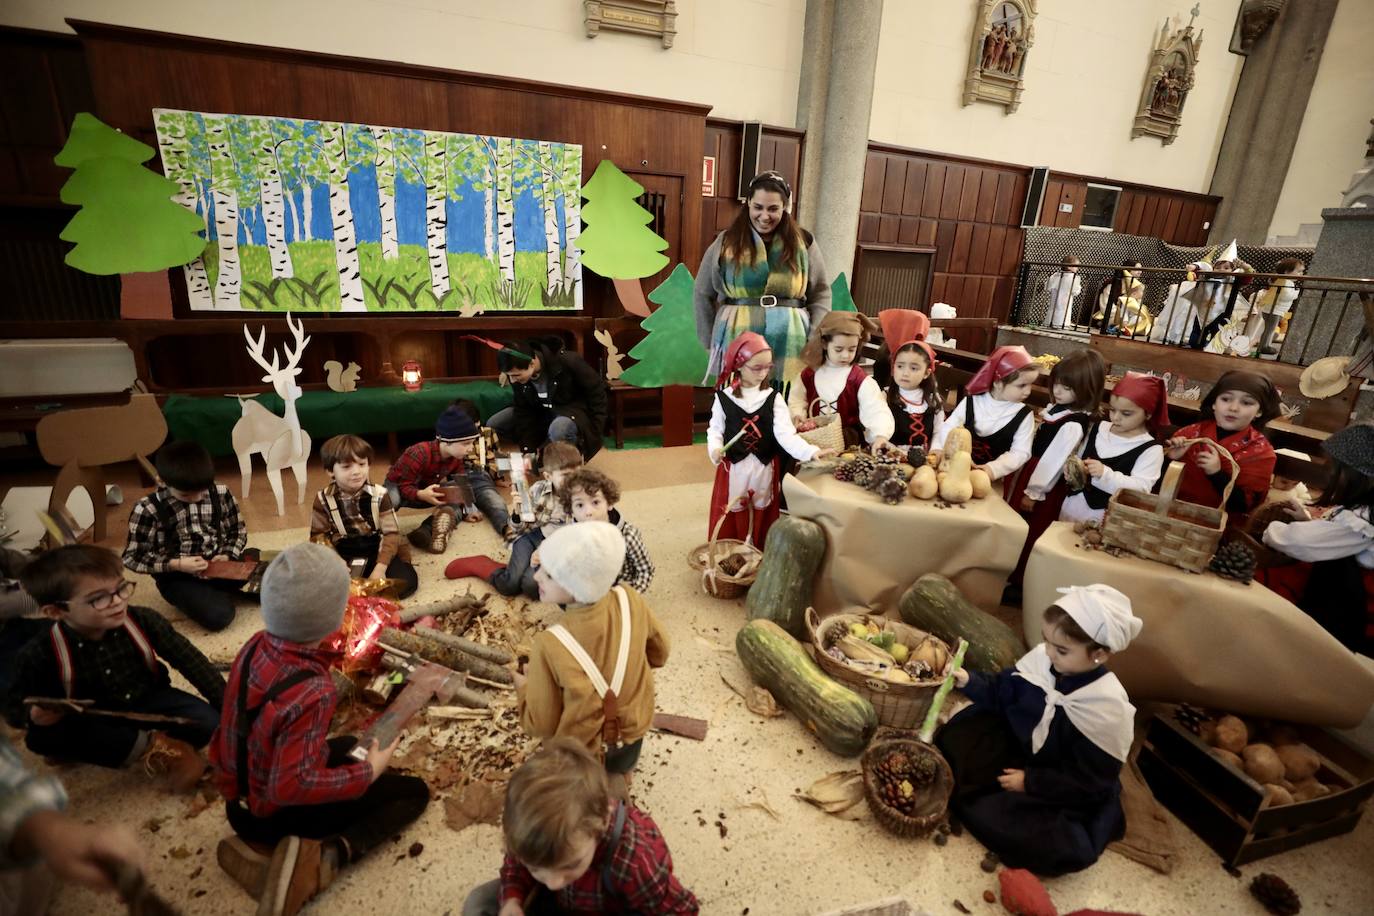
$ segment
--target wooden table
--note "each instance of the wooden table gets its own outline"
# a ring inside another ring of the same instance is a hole
[[[1246,585],[1211,574],[1192,574],[1161,563],[1084,548],[1068,522],[1057,522],[1038,540],[1030,555],[1024,581],[1023,626],[1029,646],[1040,642],[1043,611],[1056,600],[1058,587],[1106,583],[1125,592],[1145,626],[1130,647],[1108,663],[1134,699],[1190,702],[1239,714],[1324,726],[1351,727],[1360,723],[1374,702],[1374,673],[1297,607],[1256,582]]]
[[[824,614],[859,604],[882,612],[895,611],[899,597],[920,576],[933,571],[949,577],[971,601],[983,608],[997,608],[1007,577],[1016,564],[1028,531],[1026,522],[996,494],[955,507],[911,498],[891,507],[876,495],[850,483],[837,481],[828,473],[803,470],[799,476],[787,476],[783,485],[791,514],[818,522],[826,533],[828,544],[815,595],[817,609]]]

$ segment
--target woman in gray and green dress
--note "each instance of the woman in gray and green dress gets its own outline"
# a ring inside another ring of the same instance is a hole
[[[803,369],[800,354],[810,331],[831,308],[831,290],[819,249],[812,235],[798,225],[789,212],[791,188],[778,172],[769,171],[756,176],[749,184],[747,202],[731,225],[718,235],[706,251],[695,279],[695,308],[699,340],[711,355],[705,383],[718,374],[725,350],[738,335],[749,330],[764,335],[779,363],[773,374],[776,383],[791,383]]]

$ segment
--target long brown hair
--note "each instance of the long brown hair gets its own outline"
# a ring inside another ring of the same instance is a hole
[[[749,184],[746,198],[735,219],[725,231],[721,245],[722,256],[736,264],[746,263],[752,266],[756,259],[756,251],[753,240],[754,231],[749,216],[749,203],[755,193],[761,191],[778,193],[782,197],[784,210],[773,234],[781,239],[783,246],[783,262],[791,271],[798,268],[798,251],[808,244],[801,229],[786,208],[791,202],[791,190],[785,179],[779,173],[770,171],[756,176]]]
[[[1088,348],[1080,348],[1063,357],[1052,369],[1050,375],[1051,394],[1055,385],[1060,383],[1074,392],[1074,400],[1068,407],[1085,412],[1095,417],[1099,416],[1105,381],[1105,363],[1098,351]]]

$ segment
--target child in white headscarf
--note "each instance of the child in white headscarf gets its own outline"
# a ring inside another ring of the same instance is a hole
[[[1014,668],[998,673],[956,671],[955,682],[973,702],[941,731],[936,741],[956,777],[950,809],[1005,865],[1053,877],[1093,865],[1107,844],[1125,833],[1118,775],[1132,744],[1134,709],[1118,679],[1102,666],[1114,653],[1125,649],[1142,627],[1125,595],[1110,586],[1097,584],[1060,589],[1060,599],[1046,611],[1042,628],[1043,641],[1020,659]]]

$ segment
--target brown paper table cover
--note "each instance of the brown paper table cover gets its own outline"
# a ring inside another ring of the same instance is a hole
[[[815,602],[822,614],[858,604],[894,614],[899,598],[919,576],[935,571],[951,579],[971,602],[985,609],[998,607],[1007,577],[1016,564],[1028,531],[1026,522],[996,494],[958,506],[939,508],[935,501],[908,499],[892,507],[877,496],[851,483],[837,481],[826,472],[805,470],[784,479],[783,486],[790,514],[819,522],[827,535],[827,554],[818,577]]]
[[[1056,522],[1042,535],[1031,552],[1024,579],[1023,624],[1028,646],[1040,643],[1043,611],[1056,600],[1058,587],[1106,583],[1125,593],[1145,625],[1128,649],[1108,662],[1134,700],[1189,702],[1240,714],[1316,725],[1348,728],[1360,723],[1374,702],[1374,673],[1296,606],[1256,582],[1246,585],[1211,574],[1188,573],[1156,562],[1084,548],[1068,522]]]

